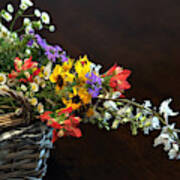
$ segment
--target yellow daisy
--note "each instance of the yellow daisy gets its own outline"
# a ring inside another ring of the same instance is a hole
[[[49,78],[52,83],[56,83],[56,91],[59,91],[60,90],[69,83],[73,82],[74,78],[74,75],[68,72],[64,72],[64,70],[62,66],[58,65],[56,65],[56,66],[53,71],[53,72],[50,76],[50,78]]]
[[[86,55],[82,58],[80,57],[79,61],[78,59],[77,62],[75,64],[75,71],[77,72],[78,76],[78,78],[82,83],[87,81],[86,75],[89,71],[90,73],[91,67],[91,63],[88,59]]]
[[[70,107],[72,107],[73,110],[75,110],[79,108],[83,105],[88,104],[91,102],[91,95],[86,91],[87,90],[83,88],[73,87],[73,93],[70,93],[68,99],[64,98],[62,98],[63,103],[65,104],[67,108]]]
[[[63,70],[69,72],[71,69],[73,65],[74,61],[74,60],[69,58],[68,61],[65,61],[62,66]]]

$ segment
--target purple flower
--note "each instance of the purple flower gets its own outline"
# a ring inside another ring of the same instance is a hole
[[[62,62],[67,62],[68,60],[68,58],[65,51],[60,55],[61,59]]]
[[[102,80],[99,76],[92,72],[91,73],[87,73],[86,76],[86,77],[89,79],[85,82],[90,86],[88,90],[89,92],[92,96],[94,98],[98,96],[101,89],[102,81]]]
[[[99,88],[95,86],[94,88],[89,88],[88,91],[92,96],[94,98],[98,96],[101,89],[102,88]]]
[[[32,29],[30,29],[29,32],[29,34],[34,35],[34,32],[36,32]]]
[[[50,46],[46,46],[45,51],[46,51],[45,54],[48,58],[48,59],[54,61],[52,62],[56,62],[56,59],[60,57],[59,51],[58,51],[57,47],[55,47],[48,45]]]
[[[57,51],[62,52],[63,51],[61,47],[57,45],[54,47]]]
[[[42,37],[38,34],[36,34],[35,37],[37,39],[37,43],[44,49],[46,48],[47,44],[45,40],[41,38]]]
[[[56,59],[61,57],[61,58],[63,62],[66,61],[66,54],[62,53],[61,52],[63,51],[61,47],[57,45],[53,46],[47,44],[45,40],[38,34],[35,35],[35,36],[37,40],[37,42],[41,47],[42,48],[45,50],[45,54],[49,60],[54,61],[52,62],[56,62]]]
[[[32,38],[30,41],[29,39],[29,43],[28,41],[27,46],[31,47],[33,45],[34,41]]]
[[[98,76],[92,72],[91,74],[89,73],[86,74],[87,79],[88,77],[87,84],[93,85],[94,84],[100,86],[102,85],[102,79]]]

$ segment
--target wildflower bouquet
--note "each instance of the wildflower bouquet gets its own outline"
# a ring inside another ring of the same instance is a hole
[[[132,135],[137,135],[138,130],[142,130],[146,136],[150,131],[157,130],[161,130],[159,135],[154,141],[154,146],[164,144],[164,150],[167,151],[170,159],[180,159],[180,153],[179,146],[180,142],[178,136],[179,130],[175,128],[175,123],[171,124],[168,117],[179,115],[168,107],[172,99],[165,100],[161,103],[159,108],[153,107],[148,99],[141,104],[136,102],[135,99],[125,99],[124,92],[131,87],[127,80],[131,73],[130,70],[122,68],[116,64],[105,73],[100,73],[101,65],[97,65],[90,61],[86,55],[80,57],[75,59],[67,55],[63,48],[58,45],[52,45],[37,32],[44,28],[54,33],[55,26],[51,24],[51,18],[47,12],[35,9],[33,14],[28,15],[26,10],[34,4],[29,0],[21,0],[18,11],[14,14],[14,8],[12,4],[8,4],[6,8],[1,10],[0,15],[0,96],[0,114],[2,115],[13,111],[17,117],[22,116],[30,121],[35,120],[40,120],[53,129],[52,143],[56,141],[58,137],[67,136],[82,137],[81,131],[78,127],[79,123],[88,123],[97,124],[99,128],[104,128],[108,130],[117,129],[119,125],[128,123],[131,127]],[[19,96],[23,97],[27,108],[18,108],[21,103]],[[19,18],[24,19],[20,28],[15,28],[16,22]]]

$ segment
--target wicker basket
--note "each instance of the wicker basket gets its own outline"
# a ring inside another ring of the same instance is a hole
[[[51,139],[52,137],[52,129],[48,127],[40,121],[32,121],[30,115],[30,107],[27,100],[21,94],[17,94],[15,91],[12,90],[0,91],[0,94],[4,96],[10,96],[21,102],[22,108],[21,115],[19,115],[12,113],[0,115],[0,180],[17,180],[24,179],[35,180],[39,180],[43,178],[46,174],[47,166],[46,162],[49,156],[52,145]]]

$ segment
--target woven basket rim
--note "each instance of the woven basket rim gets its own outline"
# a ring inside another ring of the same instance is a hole
[[[32,109],[30,104],[28,100],[24,95],[22,92],[18,92],[14,90],[7,88],[9,89],[3,88],[5,89],[0,89],[0,96],[2,96],[7,97],[7,96],[12,98],[16,101],[18,101],[21,107],[16,107],[21,111],[18,111],[18,114],[16,111],[14,112],[2,114],[0,116],[0,129],[3,129],[8,127],[12,127],[23,124],[27,124],[28,126],[32,120]],[[1,110],[1,106],[0,108]]]

